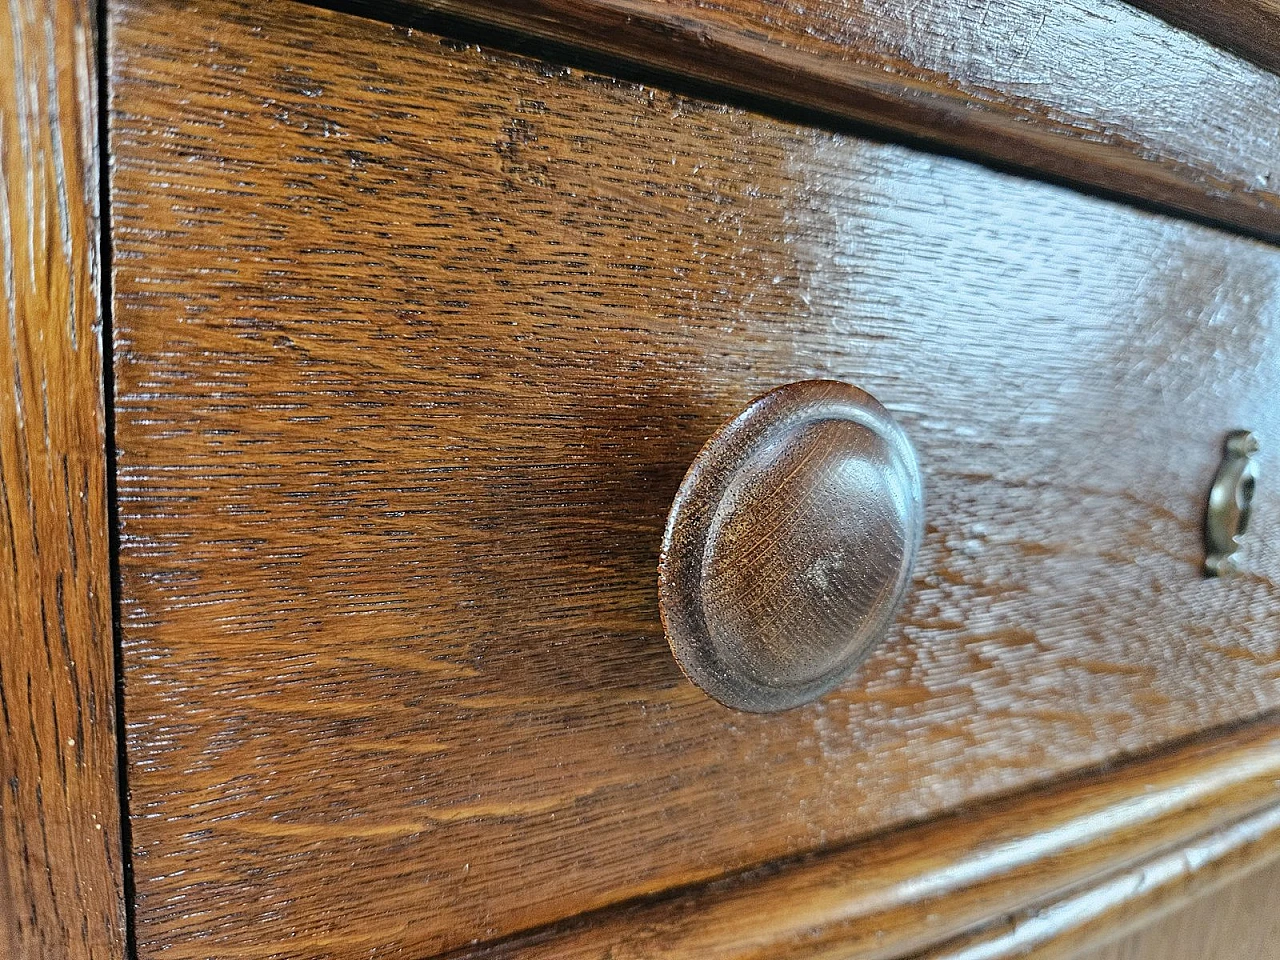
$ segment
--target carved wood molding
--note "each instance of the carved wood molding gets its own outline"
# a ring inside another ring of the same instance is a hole
[[[807,958],[961,960],[1068,956],[1085,947],[1102,943],[1280,856],[1280,718],[1273,715],[1255,723],[1072,780],[787,864],[770,866],[650,902],[610,910],[468,955],[488,960],[563,960]]]

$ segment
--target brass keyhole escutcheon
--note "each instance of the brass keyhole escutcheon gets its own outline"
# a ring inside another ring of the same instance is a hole
[[[1209,494],[1205,525],[1206,556],[1204,566],[1205,575],[1212,577],[1229,575],[1237,570],[1236,554],[1240,546],[1240,537],[1245,534],[1250,519],[1258,473],[1256,455],[1260,447],[1256,438],[1250,431],[1239,430],[1229,433],[1225,441],[1223,458]]]

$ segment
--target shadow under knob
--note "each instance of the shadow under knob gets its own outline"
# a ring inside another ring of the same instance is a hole
[[[726,706],[757,712],[781,710],[812,701],[845,680],[888,629],[908,587],[923,528],[923,492],[917,457],[905,433],[873,396],[837,381],[804,381],[783,386],[758,398],[708,440],[687,472],[669,513],[659,568],[659,600],[666,636],[681,668],[692,681]]]

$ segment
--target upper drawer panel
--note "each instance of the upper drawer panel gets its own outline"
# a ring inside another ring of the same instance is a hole
[[[1278,558],[1266,534],[1280,519],[1265,476],[1277,475],[1280,253],[1263,245],[982,169],[303,7],[206,2],[187,8],[159,1],[112,6],[110,121],[116,408],[125,689],[139,948],[143,957],[420,956],[832,842],[1067,772],[1280,704]],[[926,479],[929,524],[914,586],[895,632],[846,686],[817,705],[769,717],[728,712],[683,680],[661,636],[654,571],[665,511],[690,459],[710,433],[754,395],[785,381],[821,376],[851,380],[883,399],[917,443]],[[1243,576],[1200,580],[1200,513],[1224,432],[1242,425],[1271,438]]]
[[[1244,228],[1269,239],[1280,239],[1280,172],[1275,133],[1280,127],[1280,77],[1136,8],[1144,5],[1249,52],[1259,62],[1280,70],[1280,6],[1273,0],[1084,0],[985,0],[963,3],[952,0],[433,0],[402,0],[399,10],[438,11],[582,48],[767,98],[905,134],[954,150]],[[355,6],[379,9],[378,0],[354,0]]]

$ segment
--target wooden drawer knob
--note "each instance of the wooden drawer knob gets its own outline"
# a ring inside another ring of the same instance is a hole
[[[706,442],[686,474],[669,513],[659,568],[659,602],[666,635],[678,663],[691,680],[726,706],[757,712],[781,710],[814,700],[846,679],[888,629],[906,591],[923,531],[923,490],[916,454],[904,432],[875,398],[854,386],[834,381],[804,381],[786,385],[757,398]]]

